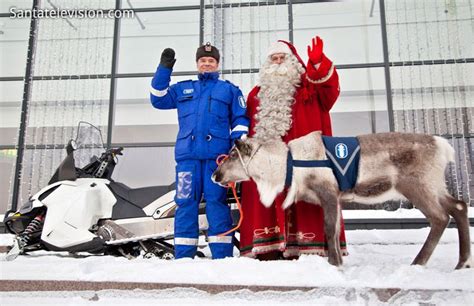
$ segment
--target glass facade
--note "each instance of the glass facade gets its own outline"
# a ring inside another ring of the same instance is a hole
[[[173,147],[177,131],[176,111],[155,110],[149,103],[150,82],[164,48],[171,47],[177,52],[172,83],[196,77],[195,50],[200,43],[210,41],[220,49],[222,78],[237,84],[246,96],[258,80],[258,70],[265,58],[269,45],[277,39],[292,40],[303,60],[307,60],[306,47],[316,35],[323,37],[325,54],[336,64],[340,78],[341,94],[331,113],[334,134],[340,136],[392,131],[438,134],[448,138],[456,149],[458,164],[449,169],[448,183],[454,194],[474,205],[472,165],[474,64],[473,2],[468,0],[445,1],[441,0],[404,1],[388,0],[334,1],[291,1],[275,0],[259,1],[217,0],[143,1],[58,0],[53,3],[58,8],[112,9],[117,6],[134,11],[134,16],[125,18],[100,18],[36,19],[33,45],[29,46],[30,32],[33,24],[30,18],[13,19],[9,17],[10,7],[30,9],[36,1],[30,0],[14,1],[6,0],[0,2],[0,215],[11,207],[14,185],[17,189],[16,200],[20,203],[44,186],[64,154],[64,145],[74,134],[79,120],[88,121],[100,127],[106,145],[126,147],[113,178],[133,187],[170,184],[174,179]],[[52,8],[50,1],[40,1],[41,8]]]

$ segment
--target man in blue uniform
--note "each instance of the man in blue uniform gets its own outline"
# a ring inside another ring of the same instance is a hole
[[[186,80],[170,86],[170,78],[175,60],[175,51],[167,47],[162,53],[160,63],[151,83],[151,103],[156,109],[177,109],[179,126],[175,149],[176,169],[176,193],[175,200],[178,206],[175,217],[175,258],[195,257],[198,241],[198,209],[202,193],[206,201],[206,213],[209,225],[208,236],[213,259],[228,257],[232,257],[232,233],[225,236],[218,236],[232,228],[232,221],[229,207],[226,203],[226,190],[211,181],[211,175],[217,167],[216,156],[228,152],[234,140],[245,136],[248,132],[249,121],[246,115],[246,101],[238,87],[227,81],[219,80],[218,68],[220,57],[219,50],[209,43],[197,48],[196,59],[199,80]]]

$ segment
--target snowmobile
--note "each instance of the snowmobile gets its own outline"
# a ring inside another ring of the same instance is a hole
[[[114,181],[111,177],[118,161],[117,156],[122,154],[122,147],[105,150],[100,130],[88,122],[80,122],[77,131],[77,137],[69,141],[66,147],[66,156],[53,175],[47,186],[35,194],[16,212],[10,211],[5,214],[4,225],[9,232],[15,235],[13,246],[6,256],[6,260],[12,260],[21,254],[37,250],[66,251],[74,254],[81,252],[100,254],[120,255],[130,258],[141,256],[174,259],[174,247],[166,241],[173,238],[174,220],[176,205],[174,201],[175,185],[163,186],[156,186],[133,189],[122,183]],[[204,211],[206,203],[200,203],[199,214],[199,226],[201,234],[205,234],[208,226]],[[198,256],[203,257],[204,253],[198,252]],[[85,165],[80,167],[79,162]]]

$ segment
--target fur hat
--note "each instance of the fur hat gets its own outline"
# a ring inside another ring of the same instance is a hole
[[[268,51],[267,56],[269,57],[274,54],[279,53],[292,54],[292,52],[287,44],[281,41],[277,41],[271,45]]]
[[[220,59],[220,54],[218,49],[214,46],[212,46],[210,42],[207,42],[206,44],[198,48],[196,52],[196,62],[202,57],[213,57],[218,63]]]

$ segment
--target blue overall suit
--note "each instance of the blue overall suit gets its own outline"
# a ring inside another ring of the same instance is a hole
[[[199,80],[188,80],[169,86],[172,69],[159,65],[153,78],[150,98],[153,106],[160,109],[172,109],[177,108],[179,128],[175,147],[176,173],[176,192],[175,201],[178,206],[175,217],[175,258],[194,257],[197,250],[199,228],[198,223],[198,210],[202,193],[206,201],[206,214],[209,225],[208,234],[209,244],[213,259],[231,257],[233,252],[232,235],[222,236],[217,235],[228,231],[233,226],[229,207],[226,202],[226,189],[212,182],[211,175],[217,167],[216,160],[217,155],[228,153],[234,140],[248,133],[249,120],[246,116],[246,102],[239,88],[227,81],[218,80],[219,72],[198,74]]]

